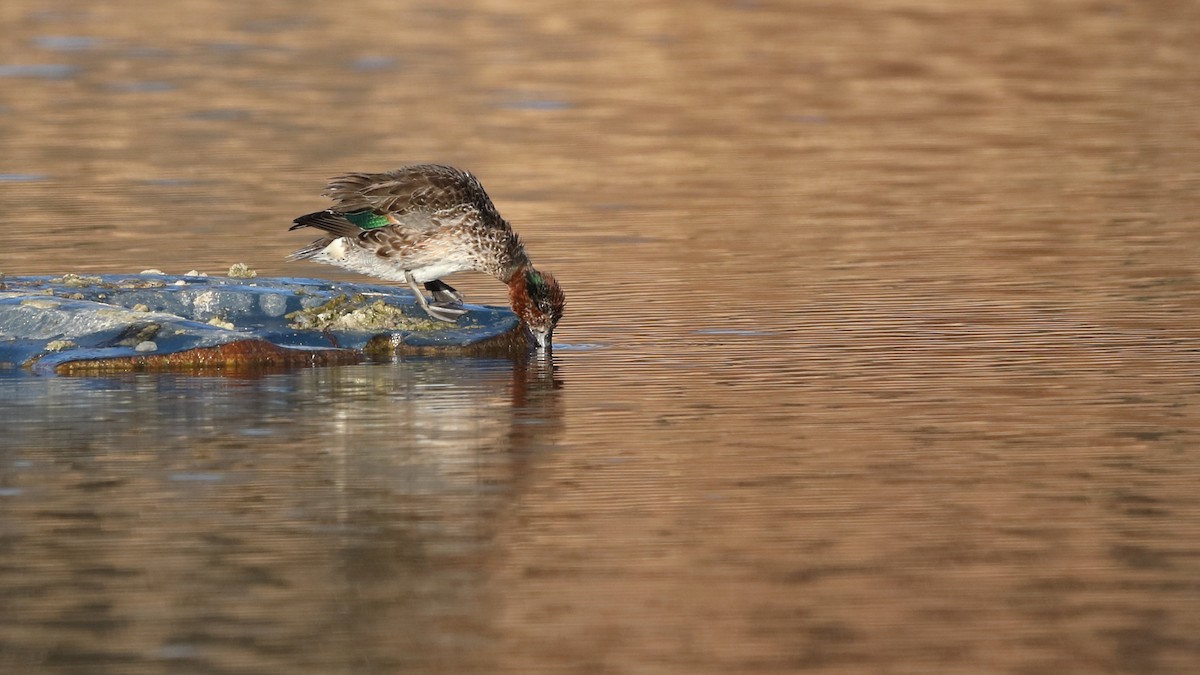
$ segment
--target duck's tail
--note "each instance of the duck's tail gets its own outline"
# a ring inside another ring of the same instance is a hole
[[[285,261],[291,262],[310,258],[326,248],[334,240],[327,238],[323,238],[315,241],[310,244],[291,253],[285,257]]]
[[[296,218],[289,230],[294,230],[306,227],[312,227],[327,232],[335,238],[344,237],[355,237],[364,231],[349,221],[342,214],[332,211],[322,211],[308,214]]]
[[[286,261],[296,261],[310,258],[323,250],[336,239],[343,237],[356,237],[363,232],[360,228],[348,221],[340,214],[333,211],[323,211],[307,214],[296,218],[289,230],[294,230],[306,227],[311,227],[325,232],[329,235],[293,252],[286,257]]]

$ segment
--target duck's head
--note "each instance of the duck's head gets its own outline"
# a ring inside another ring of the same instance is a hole
[[[562,316],[565,304],[564,294],[554,277],[549,274],[542,273],[527,265],[517,271],[509,283],[511,304],[514,311],[532,335],[540,351],[548,351],[551,347],[552,333]]]

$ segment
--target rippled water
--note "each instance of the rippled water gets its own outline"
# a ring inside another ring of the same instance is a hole
[[[84,379],[0,376],[0,672],[29,673],[630,673],[1193,673],[1200,667],[1200,436],[1199,138],[1194,125],[1200,98],[1200,10],[1187,3],[941,1],[616,3],[163,3],[8,0],[0,10],[8,37],[0,46],[0,273],[219,271],[244,261],[262,273],[357,278],[329,268],[281,262],[303,240],[285,230],[293,216],[319,208],[325,177],[433,160],[471,168],[569,296],[552,361],[425,359],[244,378],[160,376]],[[465,274],[452,281],[474,301],[503,303],[502,286]]]

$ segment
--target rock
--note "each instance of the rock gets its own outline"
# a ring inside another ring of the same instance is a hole
[[[114,372],[131,370],[232,368],[255,369],[358,362],[408,353],[510,355],[527,353],[532,347],[514,314],[507,308],[467,305],[468,312],[454,324],[432,321],[417,305],[407,288],[365,284],[341,284],[315,279],[179,276],[152,273],[143,275],[65,275],[58,277],[5,277],[0,288],[0,370],[21,367],[40,373]]]

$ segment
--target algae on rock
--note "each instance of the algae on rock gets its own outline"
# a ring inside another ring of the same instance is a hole
[[[239,263],[232,264],[229,269],[227,275],[228,278],[238,278],[245,279],[257,277],[257,272],[244,263]]]
[[[379,300],[369,303],[365,295],[359,294],[352,296],[341,294],[320,305],[296,311],[285,315],[290,327],[303,330],[384,331],[429,331],[444,328],[447,324],[427,319],[415,318],[404,313],[402,309]]]

